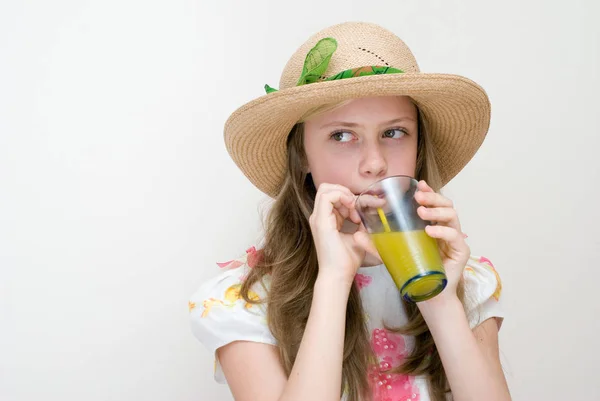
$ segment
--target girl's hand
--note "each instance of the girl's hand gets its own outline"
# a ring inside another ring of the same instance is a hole
[[[438,224],[426,226],[426,233],[430,236],[437,239],[441,257],[448,281],[447,286],[442,293],[431,300],[436,300],[448,297],[456,297],[457,293],[457,286],[462,277],[463,270],[467,262],[470,255],[470,249],[465,240],[465,236],[462,232],[457,213],[453,206],[453,202],[449,199],[435,192],[425,181],[421,180],[418,184],[418,190],[415,194],[415,200],[421,205],[417,211],[418,215],[423,219]]]
[[[361,221],[360,217],[355,208],[355,195],[345,186],[324,183],[319,186],[315,199],[315,205],[309,221],[316,249],[319,266],[319,276],[326,275],[349,286],[353,283],[354,277],[364,258],[366,252],[376,252]],[[347,219],[360,226],[354,234],[340,232],[343,222]]]

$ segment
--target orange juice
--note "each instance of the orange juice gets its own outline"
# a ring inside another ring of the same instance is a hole
[[[385,232],[372,234],[373,241],[386,267],[403,297],[413,301],[423,301],[436,295],[443,290],[446,284],[446,278],[436,240],[427,235],[424,230],[402,232]]]

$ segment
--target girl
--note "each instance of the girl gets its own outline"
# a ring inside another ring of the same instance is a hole
[[[482,143],[489,125],[490,107],[486,93],[474,82],[456,75],[420,73],[411,51],[397,36],[375,24],[343,23],[318,32],[296,51],[283,70],[279,90],[266,86],[267,94],[239,108],[225,124],[225,140],[229,154],[254,185],[275,200],[267,219],[263,249],[249,248],[245,257],[226,263],[227,270],[202,285],[189,301],[193,334],[215,355],[215,379],[228,384],[236,401],[317,400],[447,400],[511,400],[498,356],[498,333],[503,316],[499,301],[501,282],[489,259],[472,257],[452,202],[438,191],[466,165]],[[448,280],[445,290],[431,300],[415,303],[404,302],[363,227],[354,205],[357,194],[377,180],[394,175],[408,175],[420,179],[416,196],[420,217],[433,223],[425,231],[437,240]]]

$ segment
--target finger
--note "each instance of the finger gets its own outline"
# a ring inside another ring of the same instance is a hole
[[[417,189],[421,191],[428,192],[435,192],[427,183],[425,180],[420,180],[417,185]]]
[[[348,219],[355,224],[361,224],[362,222],[362,218],[361,220],[360,215],[356,209],[352,208],[353,209],[348,209]]]
[[[316,209],[323,195],[334,192],[342,192],[345,196],[340,198],[340,200],[346,207],[350,209],[354,208],[354,203],[356,196],[348,188],[341,185],[335,184],[324,183],[320,185],[315,198],[315,209]]]
[[[350,210],[356,209],[355,208],[355,197],[352,193],[351,195],[345,194],[340,200],[343,205]]]
[[[461,251],[468,247],[462,234],[457,230],[453,228],[439,225],[435,226],[428,225],[425,229],[426,233],[431,237],[447,242],[450,247],[456,250]]]
[[[360,206],[364,208],[369,207],[376,208],[385,206],[387,202],[385,198],[381,198],[369,195],[364,195],[359,199]]]
[[[346,200],[343,204],[343,209],[339,210],[343,210],[344,218],[348,219],[354,223],[357,224],[361,224],[362,220],[355,206],[355,203],[352,201],[348,202]]]
[[[344,186],[338,184],[322,183],[319,187],[317,193],[321,192],[322,193],[328,193],[334,191],[339,191],[345,193],[346,195],[354,197],[355,196],[350,189]]]
[[[365,215],[370,214],[377,214],[377,209],[385,207],[387,203],[386,199],[382,198],[378,198],[374,196],[368,195],[361,195],[355,203],[355,208]]]
[[[353,208],[349,210],[349,217],[352,222],[356,224],[361,224],[362,222],[362,221],[358,212],[355,208]]]
[[[461,231],[460,223],[458,217],[456,210],[453,208],[427,208],[421,205],[417,210],[418,215],[424,220],[440,223],[446,225],[455,229]]]
[[[325,194],[333,192],[339,192],[343,193],[348,196],[354,198],[354,194],[347,188],[341,185],[336,184],[322,183],[319,187],[316,194],[315,199],[315,209],[320,202],[321,197]]]
[[[336,204],[335,206],[340,213],[344,219],[348,219],[354,223],[359,224],[361,221],[360,216],[356,210],[354,206],[354,201],[346,197],[342,197],[339,205]]]
[[[347,207],[342,205],[338,208],[333,209],[337,214],[339,217],[338,223],[338,227],[341,227],[341,224],[349,217],[350,213]]]
[[[379,258],[379,255],[377,250],[370,238],[370,236],[365,232],[360,230],[353,234],[353,236],[356,244],[362,249],[368,253],[375,256]]]
[[[349,209],[344,204],[340,202],[341,203],[336,203],[335,208],[335,209],[344,219],[349,217],[350,213]]]
[[[352,194],[352,196],[344,197],[341,198],[341,202],[346,209],[347,207],[348,213],[346,216],[348,218],[353,222],[357,224],[361,223],[361,219],[359,214],[356,208],[357,208],[356,200],[356,196]]]
[[[336,190],[327,191],[326,189],[321,192],[316,194],[315,201],[314,211],[317,212],[320,207],[324,205],[328,212],[332,211],[327,204],[331,204],[333,208],[334,207],[339,207],[342,205],[350,205],[352,201],[351,195],[346,194],[342,191]]]
[[[335,217],[336,222],[336,226],[338,230],[340,229],[343,223],[346,218],[340,210],[334,208],[333,210],[333,214]]]
[[[431,192],[419,191],[415,193],[415,200],[421,205],[429,207],[454,207],[452,200],[451,200],[436,192]]]
[[[334,213],[335,209],[339,214],[339,209],[343,204],[345,202],[349,202],[348,196],[340,191],[332,191],[334,192],[322,193],[319,198],[319,202],[315,204],[315,208],[313,212],[314,217],[317,222],[323,222],[330,218]],[[338,218],[336,215],[336,222]]]
[[[361,220],[361,224],[360,222],[357,232],[358,231],[364,232],[368,234],[368,231],[362,222]]]

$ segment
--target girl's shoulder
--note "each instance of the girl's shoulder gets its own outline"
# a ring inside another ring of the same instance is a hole
[[[246,255],[229,261],[217,264],[222,271],[202,283],[189,299],[188,304],[191,329],[193,334],[215,358],[215,379],[223,384],[225,380],[216,353],[217,349],[235,341],[249,341],[276,345],[276,341],[269,330],[266,315],[266,303],[260,303],[266,299],[269,285],[269,276],[265,276],[250,288],[246,298],[241,294],[242,286],[250,271],[260,259],[262,253],[253,247],[246,251]]]
[[[251,305],[245,306],[246,301],[241,294],[242,285],[243,285],[252,268],[254,268],[262,256],[262,252],[253,247],[246,250],[246,254],[238,258],[223,262],[216,262],[221,271],[202,283],[192,295],[188,303],[189,312],[201,310],[201,317],[205,317],[209,315],[214,308],[235,311],[234,306],[243,304],[247,309],[251,309]],[[266,297],[268,291],[269,279],[268,274],[250,288],[248,294],[249,300],[257,302],[263,301]]]
[[[466,264],[463,274],[463,278],[465,286],[465,305],[468,315],[470,326],[473,328],[492,317],[496,317],[499,328],[504,318],[504,313],[502,305],[502,282],[499,274],[491,260],[482,256],[471,255]]]

